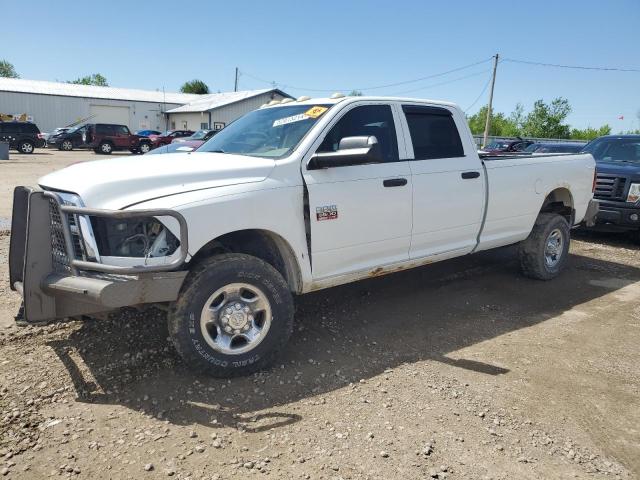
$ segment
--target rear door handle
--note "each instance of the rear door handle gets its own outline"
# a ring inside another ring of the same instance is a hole
[[[392,179],[389,179],[383,180],[383,186],[386,187],[396,187],[403,186],[407,184],[407,179],[405,178],[396,178]]]
[[[479,177],[480,176],[480,172],[476,171],[471,171],[469,172],[463,172],[461,175],[462,179],[474,179]]]

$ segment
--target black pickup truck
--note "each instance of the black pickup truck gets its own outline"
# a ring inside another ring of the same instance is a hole
[[[597,164],[597,173],[594,197],[599,201],[599,211],[597,219],[596,229],[611,231],[628,231],[633,232],[636,239],[640,242],[640,135],[612,135],[600,137],[592,141],[584,147],[583,152],[592,154]]]

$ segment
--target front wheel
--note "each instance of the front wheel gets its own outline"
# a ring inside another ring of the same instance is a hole
[[[60,149],[64,151],[69,151],[73,150],[73,144],[71,140],[64,140],[60,145]]]
[[[190,367],[217,377],[229,377],[246,375],[269,366],[287,342],[292,332],[294,311],[292,295],[286,282],[277,270],[263,260],[244,254],[221,254],[208,259],[194,269],[187,278],[177,301],[172,304],[168,317],[168,329],[175,348]]]
[[[149,152],[151,149],[150,143],[144,142],[142,143],[141,143],[139,147],[139,151],[141,154],[145,154]]]
[[[531,278],[542,280],[549,280],[558,276],[565,267],[568,259],[570,242],[570,232],[569,225],[565,218],[557,214],[541,213],[538,217],[532,230],[527,239],[521,243],[519,252],[521,268],[524,275]]]

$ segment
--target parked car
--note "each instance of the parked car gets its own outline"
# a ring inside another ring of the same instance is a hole
[[[141,136],[148,137],[152,135],[160,135],[163,133],[162,132],[155,130],[150,130],[146,129],[148,130],[138,130],[134,132],[137,135]]]
[[[184,137],[188,137],[194,134],[194,132],[190,130],[170,130],[158,135],[152,135],[149,137],[152,142],[153,148],[163,145],[170,144],[174,139]]]
[[[594,197],[598,200],[600,209],[597,219],[596,229],[611,231],[632,232],[640,243],[640,135],[610,135],[593,140],[585,146],[582,152],[592,154],[597,164],[597,173]]]
[[[10,285],[23,296],[25,322],[35,323],[61,317],[77,317],[116,310],[126,306],[160,303],[166,308],[172,344],[190,366],[219,377],[247,374],[270,365],[293,333],[294,294],[301,294],[497,247],[519,243],[520,263],[525,276],[546,281],[559,275],[569,260],[570,228],[583,221],[592,222],[597,204],[592,201],[595,163],[590,154],[531,157],[524,163],[506,155],[479,157],[462,109],[450,103],[375,97],[344,97],[277,104],[255,110],[236,120],[195,152],[142,157],[133,162],[126,158],[79,163],[44,176],[37,188],[17,187],[14,194],[10,256]]]
[[[521,152],[535,142],[529,140],[525,140],[518,138],[519,139],[503,140],[497,140],[493,141],[486,146],[481,152],[494,154],[505,153],[510,153]]]
[[[189,152],[194,151],[197,147],[190,145],[190,142],[185,142],[183,143],[173,143],[166,145],[161,146],[156,148],[149,151],[146,155],[151,155],[171,153],[178,152]]]
[[[66,132],[70,130],[71,130],[72,127],[58,127],[48,133],[44,133],[42,134],[47,146],[49,143],[49,139]]]
[[[219,131],[211,130],[199,130],[192,135],[188,137],[175,138],[171,143],[180,143],[187,144],[195,148],[199,147],[215,135]]]
[[[555,143],[551,142],[547,143],[537,142],[530,145],[522,151],[526,153],[535,153],[539,154],[546,153],[576,153],[581,151],[587,143],[585,142],[559,142]]]
[[[39,129],[34,123],[28,122],[21,122],[12,121],[8,122],[0,122],[0,142],[5,142],[9,143],[9,148],[18,150],[21,153],[28,154],[32,154],[36,148],[41,148],[45,146],[44,138]]]
[[[84,148],[93,149],[96,153],[105,154],[110,154],[114,151],[130,150],[133,153],[146,153],[151,150],[151,141],[149,138],[137,135],[131,133],[127,126],[115,124],[99,124],[86,124],[78,127],[67,132],[56,136],[52,140],[56,147],[61,150],[68,151],[78,148]]]

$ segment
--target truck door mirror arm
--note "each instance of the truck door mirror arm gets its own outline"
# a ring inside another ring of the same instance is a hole
[[[382,152],[376,136],[354,136],[342,138],[339,143],[337,152],[316,152],[310,159],[307,165],[307,170],[315,170],[336,167],[361,165],[372,163],[379,163],[383,161]]]

